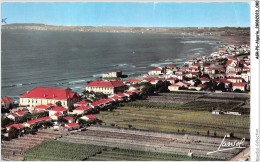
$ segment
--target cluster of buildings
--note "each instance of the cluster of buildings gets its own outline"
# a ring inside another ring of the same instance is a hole
[[[250,47],[246,45],[238,46],[230,45],[225,48],[219,49],[219,51],[212,53],[209,57],[204,56],[195,58],[184,63],[183,67],[175,67],[174,65],[170,65],[165,67],[158,67],[148,72],[148,76],[146,75],[142,78],[136,79],[130,79],[125,82],[130,83],[150,82],[152,84],[156,84],[159,80],[168,81],[172,84],[167,88],[171,91],[178,91],[183,89],[199,91],[204,89],[206,87],[206,83],[211,81],[214,82],[214,80],[218,84],[223,83],[226,91],[234,91],[239,90],[244,92],[250,90],[250,82],[251,78],[250,69]],[[195,84],[198,79],[200,80],[201,84]]]
[[[250,91],[250,47],[246,45],[238,46],[231,45],[224,48],[220,49],[209,56],[197,57],[184,63],[183,67],[178,67],[171,65],[164,67],[158,67],[148,72],[148,76],[146,75],[140,78],[135,78],[122,81],[118,80],[108,81],[93,81],[85,85],[88,92],[99,92],[108,95],[108,98],[102,98],[91,103],[84,100],[83,101],[81,96],[73,92],[69,89],[43,88],[35,88],[20,95],[19,108],[15,108],[16,112],[11,112],[5,116],[15,121],[20,117],[26,114],[31,113],[48,112],[48,116],[32,120],[17,124],[9,125],[7,129],[14,127],[18,129],[22,129],[26,127],[30,127],[35,124],[41,123],[47,121],[58,121],[61,117],[68,122],[62,128],[69,130],[78,129],[79,125],[72,115],[80,116],[80,119],[88,121],[97,118],[90,112],[101,110],[111,105],[115,102],[129,101],[133,94],[139,95],[142,87],[133,86],[133,84],[144,82],[149,82],[154,85],[160,81],[168,81],[172,84],[167,88],[171,91],[178,91],[183,89],[199,91],[205,88],[207,82],[214,81],[218,84],[223,83],[226,90],[229,91]],[[2,107],[9,107],[13,102],[11,98],[5,97],[2,100]],[[113,72],[108,74],[104,74],[103,78],[110,77],[117,77],[123,74],[120,72]],[[72,111],[68,111],[68,107],[75,107]],[[199,79],[200,83],[196,83]]]
[[[78,118],[87,121],[95,120],[97,118],[91,113],[94,111],[99,111],[111,105],[115,102],[129,101],[133,93],[140,94],[140,90],[139,87],[132,87],[134,86],[127,87],[123,82],[119,81],[93,81],[86,85],[86,90],[97,92],[101,92],[109,95],[108,98],[102,98],[91,103],[81,99],[81,96],[75,93],[68,89],[44,88],[35,88],[20,95],[20,99],[19,108],[15,108],[18,111],[7,114],[6,113],[6,117],[11,119],[17,121],[18,118],[30,113],[48,112],[48,116],[34,119],[27,121],[23,123],[15,124],[10,125],[5,128],[9,129],[13,127],[18,129],[22,129],[33,126],[33,125],[45,122],[57,122],[61,117],[68,122],[61,128],[68,130],[73,130],[79,128],[78,120],[75,120],[74,116],[81,117]],[[71,112],[67,110],[71,106],[74,108]],[[4,97],[2,101],[7,101]]]

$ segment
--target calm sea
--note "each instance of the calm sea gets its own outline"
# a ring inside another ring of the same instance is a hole
[[[75,91],[80,93],[84,90],[84,86],[86,82],[99,76],[103,73],[120,70],[130,77],[135,77],[148,72],[155,67],[169,65],[169,64],[180,65],[187,60],[197,56],[208,55],[218,49],[220,40],[208,37],[198,36],[185,36],[169,34],[153,34],[131,33],[112,33],[90,32],[56,31],[10,30],[12,29],[2,29],[1,70],[1,96],[18,96],[26,91],[36,87],[71,88]]]

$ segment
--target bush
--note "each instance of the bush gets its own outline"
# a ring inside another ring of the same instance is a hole
[[[11,127],[8,132],[8,138],[11,139],[17,138],[19,134],[19,130],[14,127]]]

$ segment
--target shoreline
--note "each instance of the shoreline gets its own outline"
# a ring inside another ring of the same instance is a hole
[[[70,31],[93,32],[116,33],[141,33],[146,34],[150,33],[165,34],[174,34],[183,35],[208,36],[212,36],[223,41],[223,43],[228,44],[240,45],[245,44],[250,44],[250,27],[242,27],[244,28],[236,27],[121,27],[99,26],[58,26],[38,24],[10,24],[6,25],[2,25],[0,29],[14,29],[37,30],[42,30],[65,31]]]

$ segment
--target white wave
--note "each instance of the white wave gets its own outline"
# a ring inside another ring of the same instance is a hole
[[[196,43],[200,43],[211,44],[209,43],[213,44],[211,43],[216,44],[216,42],[214,41],[182,41],[180,42],[185,44],[186,43],[191,44]]]
[[[69,84],[79,83],[84,82],[86,81],[84,80],[77,80],[75,81],[70,81]]]
[[[23,86],[23,84],[21,82],[20,84],[16,84],[16,86]]]
[[[103,75],[101,74],[94,74],[93,76],[94,78],[101,77]]]
[[[205,48],[195,48],[193,49],[188,50],[190,51],[200,51],[204,49]]]
[[[152,67],[159,67],[163,65],[172,64],[174,63],[172,62],[165,62],[163,63],[156,63],[149,65]]]

